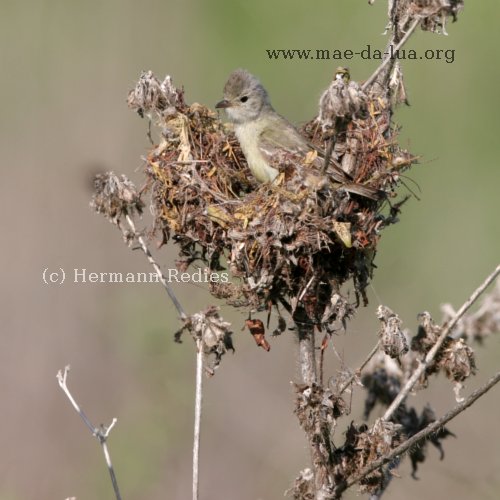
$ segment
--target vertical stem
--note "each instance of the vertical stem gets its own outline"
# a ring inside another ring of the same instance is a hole
[[[297,321],[296,325],[298,333],[299,343],[299,358],[302,382],[307,385],[311,386],[312,384],[317,382],[316,364],[315,345],[314,326],[309,324],[308,323],[308,319],[306,316],[304,322]]]
[[[192,490],[192,500],[198,500],[199,490],[199,459],[200,437],[201,419],[202,397],[203,375],[203,346],[202,341],[200,338],[196,343],[197,347],[196,366],[196,383],[195,406],[194,436],[193,449],[193,467]]]
[[[305,413],[307,417],[303,420],[299,415],[299,420],[305,432],[309,445],[314,481],[315,500],[325,499],[324,493],[329,482],[329,474],[330,424],[324,421],[318,409],[317,400],[318,394],[322,392],[322,387],[318,386],[314,327],[303,308],[297,308],[294,315],[295,324],[298,332],[300,369],[302,382],[308,387],[308,407]]]
[[[116,500],[121,500],[122,498],[120,493],[118,484],[110,456],[106,441],[103,440],[101,443],[108,469],[112,483],[113,489],[115,494]]]

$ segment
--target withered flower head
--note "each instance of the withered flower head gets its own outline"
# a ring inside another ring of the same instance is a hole
[[[379,331],[379,335],[381,346],[385,353],[392,358],[396,358],[407,353],[409,349],[407,340],[404,333],[401,329],[402,321],[397,314],[393,313],[387,306],[380,305],[377,310],[377,317],[381,322],[381,326]]]
[[[121,218],[127,215],[142,214],[144,204],[140,198],[135,186],[126,176],[122,175],[118,176],[112,172],[108,172],[103,174],[97,174],[94,179],[94,185],[95,191],[91,202],[91,206],[97,213],[105,215],[111,222],[119,226]]]
[[[136,110],[141,117],[145,115],[151,119],[155,116],[160,119],[175,113],[176,108],[182,101],[182,93],[174,87],[171,77],[168,74],[161,83],[151,71],[147,71],[142,73],[134,89],[130,90],[127,100],[128,106],[132,109]]]
[[[336,71],[333,80],[329,86],[323,93],[319,102],[319,113],[318,120],[322,127],[323,131],[339,128],[339,121],[348,121],[365,111],[367,103],[367,97],[357,82],[350,80],[350,75],[348,69],[340,67]]]
[[[214,306],[209,306],[204,310],[194,314],[187,318],[183,326],[175,335],[175,341],[180,342],[183,331],[188,331],[195,340],[200,340],[205,354],[212,354],[214,357],[214,361],[209,369],[211,375],[214,369],[218,367],[224,354],[229,350],[234,351],[231,335],[232,336],[231,324],[227,322],[220,316],[218,307]]]

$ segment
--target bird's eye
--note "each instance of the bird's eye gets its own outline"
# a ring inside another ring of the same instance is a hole
[[[242,101],[243,103],[248,101],[248,96],[242,96],[240,99],[241,103]]]

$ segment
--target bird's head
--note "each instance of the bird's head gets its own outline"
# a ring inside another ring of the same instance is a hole
[[[224,99],[216,104],[216,108],[225,110],[230,121],[237,124],[246,123],[255,120],[260,114],[263,109],[272,109],[267,92],[258,79],[247,71],[242,69],[238,69],[231,73],[224,87],[223,95]]]

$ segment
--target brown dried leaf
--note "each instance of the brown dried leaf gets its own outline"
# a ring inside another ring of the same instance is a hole
[[[248,319],[246,321],[246,325],[249,329],[251,334],[252,334],[257,345],[261,347],[266,351],[270,351],[271,347],[265,337],[265,329],[264,325],[262,321],[258,319]]]

